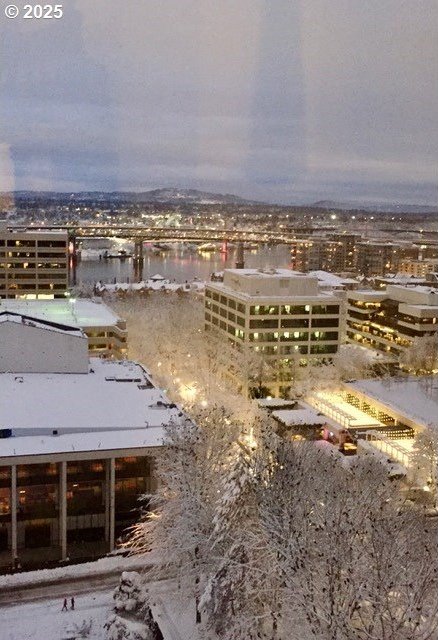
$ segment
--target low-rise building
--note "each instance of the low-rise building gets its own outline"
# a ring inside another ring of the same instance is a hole
[[[76,299],[62,297],[64,299],[50,300],[0,300],[0,319],[3,314],[15,315],[24,318],[33,318],[47,322],[80,329],[85,333],[88,339],[89,356],[99,356],[107,358],[124,359],[127,354],[127,342],[128,338],[126,326],[126,322],[122,319],[99,298],[91,299],[80,298]]]
[[[401,260],[399,267],[399,273],[404,274],[417,278],[424,278],[430,273],[438,271],[438,259],[412,260]]]
[[[244,352],[251,350],[261,355],[265,361],[275,368],[294,359],[304,364],[309,360],[330,358],[338,350],[340,339],[339,333],[340,301],[332,292],[320,292],[317,278],[286,269],[229,269],[224,272],[224,281],[207,283],[205,294],[205,329],[218,332]],[[259,386],[267,387],[274,396],[287,390],[288,380],[275,380],[271,378],[260,381]]]
[[[187,420],[183,414],[154,384],[148,372],[138,363],[88,358],[85,337],[80,330],[62,328],[53,322],[27,321],[14,324],[21,335],[14,338],[28,344],[28,335],[45,332],[45,337],[33,342],[33,352],[28,360],[24,352],[0,374],[0,568],[6,570],[15,563],[27,568],[38,567],[70,559],[87,559],[100,556],[113,549],[119,536],[138,519],[141,508],[147,508],[147,502],[139,502],[139,496],[154,492],[156,484],[154,469],[156,453],[162,445],[165,424]],[[49,361],[46,349],[51,339],[57,344]],[[61,373],[57,364],[57,356],[63,352],[66,356]],[[0,339],[0,354],[5,360],[5,343]],[[35,366],[38,356],[43,364]]]
[[[420,286],[408,287],[404,286],[390,285],[383,291],[358,290],[348,292],[347,303],[347,340],[352,343],[356,343],[392,357],[395,362],[404,350],[412,345],[415,338],[436,334],[438,330],[438,289],[430,287]]]
[[[68,232],[11,231],[0,227],[0,298],[39,299],[47,299],[62,298],[68,288]]]

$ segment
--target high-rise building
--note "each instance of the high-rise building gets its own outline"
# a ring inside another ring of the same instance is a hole
[[[398,243],[390,243],[378,241],[365,241],[357,244],[357,271],[361,274],[367,277],[382,276],[388,273],[397,273],[401,260],[406,259],[416,259],[418,256],[418,247],[409,243],[408,244]]]
[[[0,298],[46,299],[50,299],[63,297],[68,287],[68,234],[63,232],[9,231],[0,229]]]
[[[323,237],[317,237],[313,238],[296,240],[291,244],[291,269],[305,273],[312,271],[323,270],[333,272],[339,272],[345,270],[343,259],[344,250],[342,244],[336,241]]]

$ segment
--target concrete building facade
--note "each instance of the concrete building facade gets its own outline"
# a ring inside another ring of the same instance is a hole
[[[347,342],[364,346],[391,357],[396,360],[405,349],[411,346],[414,338],[436,334],[438,330],[438,288],[416,286],[412,287],[388,285],[385,291],[378,291],[360,290],[348,292],[347,301]]]
[[[253,269],[225,269],[223,282],[211,282],[205,288],[205,328],[209,331],[216,331],[244,352],[253,350],[275,369],[294,360],[303,364],[312,359],[330,358],[339,348],[340,336],[339,332],[340,300],[332,294],[320,292],[317,278],[284,269],[259,270]],[[276,396],[287,389],[288,380],[274,380],[270,378],[262,382]]]

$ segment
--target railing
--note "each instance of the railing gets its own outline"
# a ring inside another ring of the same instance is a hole
[[[365,434],[366,441],[379,441],[380,446],[376,447],[377,450],[382,452],[394,461],[400,463],[406,467],[409,467],[411,454],[397,443],[388,439],[383,435],[375,431],[367,431]]]

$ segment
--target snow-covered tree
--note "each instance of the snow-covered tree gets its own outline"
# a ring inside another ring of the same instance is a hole
[[[204,580],[214,560],[210,539],[213,529],[214,508],[221,488],[221,479],[228,462],[230,448],[238,436],[241,426],[232,422],[227,412],[218,408],[198,413],[196,424],[188,420],[182,424],[171,424],[166,429],[165,446],[157,464],[159,476],[159,493],[152,499],[151,512],[135,529],[132,543],[138,551],[152,548],[158,550],[165,565],[177,566],[179,583],[199,602]],[[201,613],[197,607],[198,620]]]
[[[130,572],[122,572],[119,584],[114,591],[113,595],[114,603],[114,609],[118,612],[123,611],[132,612],[137,611],[143,607],[147,601],[147,595],[143,581],[139,573],[134,571]]]
[[[106,633],[106,640],[164,640],[161,632],[153,617],[149,602],[148,594],[144,580],[138,572],[133,571],[122,573],[119,584],[114,591],[113,597],[115,614],[110,615],[104,626]]]
[[[161,292],[157,292],[144,299],[136,297],[128,300],[111,299],[110,303],[121,316],[126,318],[129,336],[129,357],[145,364],[158,382],[174,400],[189,408],[193,405],[220,405],[242,416],[248,411],[249,403],[244,403],[240,394],[247,366],[246,358],[237,347],[212,331],[208,332],[204,331],[203,307],[201,299],[193,296],[178,296]]]
[[[400,357],[400,363],[403,368],[415,374],[429,374],[438,369],[438,334],[415,337],[409,347],[404,350]]]
[[[389,479],[383,466],[372,459],[359,459],[347,469],[333,456],[311,443],[289,443],[281,449],[269,483],[260,489],[261,521],[271,553],[271,562],[278,567],[284,586],[281,592],[283,624],[296,625],[302,636],[322,640],[401,640],[434,638],[437,622],[437,551],[432,541],[437,526],[425,518],[424,513],[403,503],[399,489]]]

